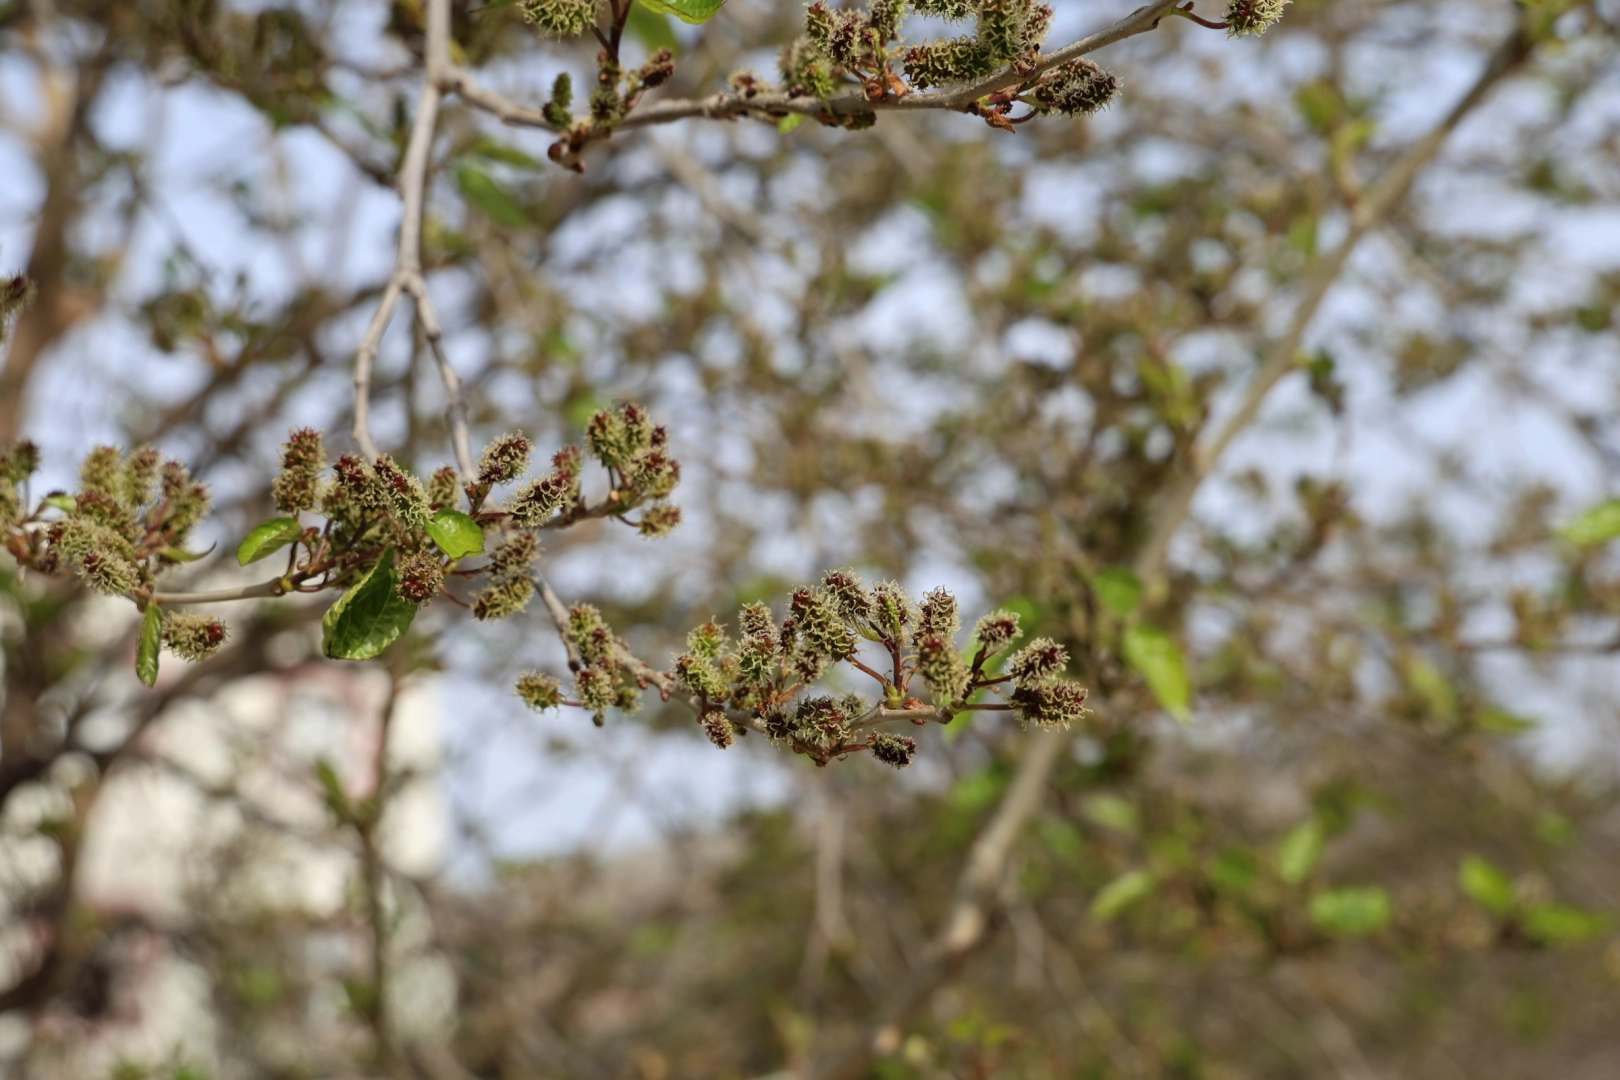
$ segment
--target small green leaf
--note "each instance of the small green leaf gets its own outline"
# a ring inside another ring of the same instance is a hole
[[[484,171],[471,164],[463,164],[456,169],[457,183],[463,195],[482,212],[496,223],[516,228],[531,225],[530,218],[522,206],[507,190]]]
[[[1309,917],[1313,924],[1327,933],[1339,936],[1357,936],[1376,932],[1388,924],[1391,914],[1391,906],[1387,891],[1378,887],[1352,887],[1318,893],[1310,900]]]
[[[1136,807],[1121,796],[1110,794],[1098,794],[1086,798],[1081,805],[1081,814],[1093,823],[1122,833],[1135,834],[1141,825]]]
[[[166,561],[177,563],[188,563],[197,561],[204,558],[211,553],[217,545],[211,545],[208,549],[202,552],[190,552],[180,548],[168,547],[159,550],[157,554]]]
[[[163,619],[161,610],[156,603],[149,603],[143,616],[135,664],[137,676],[144,685],[151,687],[155,684],[158,673]]]
[[[1148,625],[1137,625],[1127,631],[1123,644],[1123,654],[1127,663],[1142,676],[1161,706],[1181,723],[1190,721],[1191,683],[1181,651],[1173,639],[1162,630]]]
[[[454,560],[470,555],[481,554],[484,550],[484,535],[479,525],[468,515],[452,509],[440,509],[426,525],[426,531],[443,553]]]
[[[780,134],[785,135],[789,134],[803,124],[807,116],[801,113],[791,113],[778,119],[777,126]]]
[[[1314,817],[1293,828],[1278,845],[1276,856],[1277,872],[1284,882],[1293,885],[1303,882],[1315,868],[1322,856],[1326,840],[1325,830],[1320,820]]]
[[[1479,730],[1490,734],[1511,735],[1519,734],[1536,729],[1539,725],[1535,720],[1510,713],[1495,706],[1486,706],[1478,711],[1475,717],[1475,725]]]
[[[539,168],[542,162],[516,147],[485,137],[478,137],[466,152],[486,159],[520,167]]]
[[[1124,567],[1110,567],[1101,571],[1093,578],[1092,587],[1099,601],[1119,618],[1127,618],[1136,610],[1142,595],[1142,585],[1135,573]]]
[[[1556,944],[1587,939],[1605,933],[1614,923],[1613,917],[1607,914],[1587,911],[1566,904],[1548,903],[1533,908],[1526,913],[1523,920],[1525,930],[1534,938],[1550,944]]]
[[[409,626],[418,608],[398,595],[394,570],[394,549],[390,546],[369,572],[330,607],[323,617],[323,652],[328,658],[359,661],[375,657],[402,635]]]
[[[1090,907],[1090,914],[1094,919],[1105,922],[1111,920],[1128,907],[1149,895],[1156,885],[1156,880],[1150,872],[1144,869],[1136,869],[1128,872],[1116,878],[1099,890]]]
[[[42,501],[45,506],[53,507],[70,513],[76,511],[77,503],[74,497],[66,494],[58,493],[46,496]]]
[[[1620,536],[1620,499],[1610,499],[1592,507],[1557,530],[1558,535],[1577,546],[1586,547],[1601,544]]]
[[[1407,658],[1403,666],[1406,680],[1413,693],[1423,700],[1431,716],[1448,724],[1456,720],[1459,712],[1459,702],[1456,692],[1443,672],[1424,656],[1414,653]]]
[[[672,14],[690,24],[700,24],[709,20],[723,7],[725,0],[639,0],[647,9],[657,14]]]
[[[1240,895],[1248,891],[1259,876],[1260,866],[1248,853],[1241,850],[1227,850],[1211,861],[1205,869],[1211,884],[1226,892]]]
[[[1511,882],[1499,869],[1481,856],[1469,854],[1460,861],[1458,876],[1459,886],[1466,895],[1486,909],[1497,915],[1505,915],[1513,906],[1513,892]]]
[[[302,526],[295,518],[277,517],[263,522],[252,530],[239,546],[237,556],[240,565],[245,566],[265,558],[298,539],[302,531]]]

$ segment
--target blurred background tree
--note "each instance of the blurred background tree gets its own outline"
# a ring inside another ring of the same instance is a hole
[[[838,1077],[1611,1077],[1620,1054],[1620,834],[1618,685],[1620,487],[1620,91],[1612,1],[1295,0],[1265,36],[1228,34],[1282,6],[1238,1],[1194,19],[1094,0],[1056,5],[1043,57],[1088,40],[1120,89],[1095,116],[1034,118],[1007,93],[1041,73],[1020,53],[965,90],[897,47],[888,80],[864,43],[835,64],[814,25],[850,17],[761,2],[589,4],[73,2],[0,4],[0,256],[9,333],[0,380],[0,445],[39,444],[30,498],[63,488],[94,444],[155,445],[213,485],[215,513],[174,578],[199,591],[262,581],[228,556],[273,509],[271,482],[289,428],[323,428],[333,452],[386,450],[422,475],[513,428],[549,451],[618,400],[646,404],[684,465],[681,528],[654,543],[601,518],[546,536],[541,568],[562,597],[594,603],[647,662],[668,669],[692,626],[786,594],[837,566],[957,594],[966,624],[996,606],[1065,647],[1092,712],[1065,732],[976,711],[916,728],[917,763],[898,774],[863,755],[820,768],[751,734],[718,751],[683,703],[534,716],[510,690],[525,668],[564,674],[567,657],[543,604],[492,627],[436,602],[377,660],[350,666],[321,658],[320,605],[294,597],[223,604],[231,637],[207,662],[136,680],[140,616],[130,604],[7,565],[2,585],[0,1052],[15,1076]],[[910,44],[987,31],[1019,4],[925,3],[900,28]],[[356,353],[372,368],[369,417],[354,425]]]

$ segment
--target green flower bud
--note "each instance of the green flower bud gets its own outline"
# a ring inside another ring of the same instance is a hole
[[[599,717],[616,702],[613,675],[607,669],[597,666],[589,665],[580,669],[575,676],[576,692],[580,703]]]
[[[0,476],[20,485],[39,468],[41,457],[38,446],[30,440],[21,440],[0,456]]]
[[[1085,58],[1079,58],[1055,69],[1033,91],[1033,107],[1042,112],[1056,112],[1071,116],[1094,114],[1108,105],[1119,90],[1119,78]]]
[[[923,678],[935,703],[943,707],[966,699],[971,672],[950,639],[934,636],[921,640],[917,657],[918,672]]]
[[[473,612],[475,618],[484,621],[501,620],[521,612],[532,598],[534,591],[533,581],[525,576],[495,580],[474,598]]]
[[[666,503],[655,503],[642,510],[640,518],[637,524],[638,530],[642,536],[654,538],[666,535],[680,524],[682,517],[682,512],[679,506]]]
[[[917,636],[922,637],[937,637],[952,642],[960,628],[956,597],[942,588],[936,588],[925,595],[921,604]]]
[[[206,517],[211,505],[211,496],[206,485],[193,481],[186,466],[176,461],[165,461],[160,471],[160,481],[163,497],[169,506],[164,521],[172,543],[179,546],[192,528]]]
[[[426,490],[418,478],[398,466],[390,456],[385,454],[377,458],[373,465],[373,472],[379,484],[388,509],[397,521],[414,531],[425,527],[431,514]]]
[[[974,628],[974,636],[979,645],[987,650],[987,653],[994,653],[1009,644],[1019,636],[1019,625],[1020,617],[1018,613],[998,610],[990,613],[980,619]]]
[[[710,659],[716,658],[727,643],[727,636],[723,627],[714,622],[710,621],[695,628],[689,632],[687,639],[688,651],[695,656]]]
[[[853,625],[857,625],[869,619],[873,609],[873,600],[860,578],[850,569],[829,571],[824,577],[823,584],[829,601],[840,618]]]
[[[445,466],[432,473],[427,481],[426,488],[429,501],[433,507],[443,509],[455,509],[459,503],[462,490],[458,474],[453,467]]]
[[[1084,705],[1088,693],[1085,689],[1066,680],[1042,683],[1028,683],[1018,686],[1009,697],[1009,702],[1025,724],[1034,723],[1044,728],[1061,727],[1067,728],[1071,723],[1081,720],[1088,712]]]
[[[82,493],[99,495],[116,501],[123,496],[125,488],[121,454],[115,448],[103,445],[96,447],[85,456],[80,468],[80,488]]]
[[[689,691],[711,700],[723,700],[726,696],[728,688],[713,662],[706,658],[688,653],[676,657],[673,673],[676,679]]]
[[[790,609],[796,621],[806,650],[831,660],[842,659],[854,651],[856,636],[839,617],[825,591],[802,588],[794,593],[790,603]]]
[[[86,584],[98,591],[110,595],[122,595],[138,587],[141,582],[138,568],[131,562],[110,551],[98,549],[88,552],[79,560],[78,569]]]
[[[515,692],[529,709],[539,712],[557,708],[562,702],[561,683],[556,677],[533,670],[522,672],[515,684]]]
[[[885,581],[873,587],[874,609],[873,621],[890,636],[897,639],[903,639],[907,628],[915,622],[917,617],[917,607],[902,587],[893,581]]]
[[[133,509],[142,506],[151,500],[161,460],[157,450],[149,446],[143,446],[132,452],[124,463],[124,502]]]
[[[437,596],[444,581],[444,564],[439,555],[430,551],[420,551],[401,557],[396,567],[398,594],[412,604],[424,605]]]

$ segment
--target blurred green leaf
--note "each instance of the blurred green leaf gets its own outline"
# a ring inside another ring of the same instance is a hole
[[[298,539],[303,529],[297,519],[289,517],[276,517],[268,520],[255,527],[239,545],[237,556],[240,565],[245,566],[265,558]]]
[[[473,519],[464,513],[451,509],[438,510],[426,526],[427,533],[444,554],[453,560],[484,552],[485,543],[483,531]]]
[[[465,153],[511,165],[538,169],[542,164],[540,160],[515,147],[481,135],[468,149]]]
[[[1141,825],[1136,807],[1123,797],[1112,794],[1098,794],[1086,798],[1081,804],[1081,813],[1087,820],[1104,827],[1128,834],[1135,834]]]
[[[1325,828],[1319,819],[1312,817],[1291,830],[1278,845],[1276,856],[1277,873],[1287,884],[1296,885],[1304,881],[1316,867],[1324,851],[1326,839]]]
[[[149,603],[143,616],[136,659],[136,673],[141,682],[149,688],[155,684],[158,674],[163,618],[158,603]]]
[[[1534,730],[1539,726],[1535,720],[1510,713],[1494,706],[1486,706],[1478,711],[1475,717],[1475,725],[1480,730],[1491,734],[1512,735]]]
[[[1090,913],[1094,919],[1105,922],[1111,920],[1131,905],[1150,895],[1157,883],[1152,874],[1143,868],[1128,872],[1112,880],[1099,891],[1091,904]]]
[[[77,509],[77,500],[72,496],[58,493],[46,496],[42,501],[45,506],[53,507],[71,513]]]
[[[499,183],[482,170],[472,164],[461,164],[455,172],[458,186],[467,200],[493,221],[500,224],[516,228],[531,225],[528,214],[515,198]]]
[[[1162,630],[1148,625],[1137,625],[1127,630],[1123,645],[1123,655],[1129,666],[1141,674],[1161,706],[1181,723],[1190,721],[1191,683],[1181,651],[1173,639]]]
[[[1404,674],[1409,687],[1425,704],[1430,714],[1437,719],[1448,722],[1456,720],[1459,712],[1459,703],[1456,693],[1449,680],[1432,662],[1420,654],[1412,653],[1405,659]]]
[[[1092,582],[1093,589],[1099,601],[1119,618],[1128,618],[1136,609],[1142,597],[1142,585],[1136,574],[1126,567],[1109,567],[1096,574]]]
[[[1471,854],[1462,858],[1459,865],[1458,878],[1459,886],[1467,896],[1494,914],[1505,915],[1513,906],[1513,889],[1510,880],[1496,867],[1481,856]]]
[[[412,622],[418,608],[398,595],[394,570],[394,549],[390,546],[368,573],[329,608],[323,617],[323,652],[328,658],[359,661],[375,657],[402,635]]]
[[[638,0],[652,12],[662,14],[671,14],[690,24],[699,24],[707,21],[720,11],[726,0]]]
[[[779,133],[785,135],[790,133],[802,125],[806,118],[803,113],[793,113],[780,118],[777,123]]]
[[[1523,915],[1523,925],[1529,935],[1547,944],[1559,944],[1587,939],[1605,933],[1615,922],[1611,915],[1583,910],[1567,904],[1547,903],[1532,908]]]
[[[1378,887],[1352,887],[1322,892],[1312,897],[1309,907],[1309,916],[1312,923],[1324,932],[1338,936],[1357,936],[1373,933],[1387,925],[1391,915],[1391,906],[1387,891]]]
[[[653,11],[641,4],[635,4],[631,8],[626,25],[627,32],[650,50],[667,49],[674,53],[680,52],[680,42],[667,16]]]
[[[1557,529],[1557,535],[1578,546],[1585,547],[1602,544],[1620,536],[1620,499],[1611,499],[1592,507],[1571,521]]]

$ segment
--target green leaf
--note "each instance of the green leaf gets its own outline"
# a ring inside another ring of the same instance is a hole
[[[468,515],[452,509],[440,509],[426,525],[426,531],[443,553],[454,560],[470,555],[481,554],[484,550],[484,535],[479,525]]]
[[[1537,721],[1511,713],[1494,706],[1486,706],[1478,711],[1475,717],[1475,725],[1479,730],[1490,734],[1511,735],[1519,734],[1536,729],[1539,725]]]
[[[330,607],[323,617],[323,652],[328,658],[359,661],[375,657],[401,636],[410,625],[418,608],[398,595],[394,570],[394,549],[390,546],[369,572]]]
[[[1533,937],[1550,945],[1587,939],[1605,933],[1613,924],[1614,918],[1608,914],[1586,911],[1566,904],[1548,903],[1533,908],[1526,913],[1523,920],[1524,928]]]
[[[1086,798],[1081,805],[1081,814],[1093,823],[1122,833],[1135,834],[1141,825],[1136,807],[1121,796],[1110,794],[1098,794]]]
[[[1092,587],[1099,601],[1119,618],[1128,618],[1136,609],[1142,597],[1142,585],[1137,576],[1126,567],[1110,567],[1101,571],[1093,578]]]
[[[45,506],[53,507],[70,513],[76,511],[77,503],[75,497],[59,493],[46,496],[42,501]]]
[[[263,522],[252,530],[239,546],[237,553],[239,564],[245,566],[267,557],[282,548],[292,543],[301,535],[302,527],[295,518],[277,517]]]
[[[1314,817],[1293,828],[1278,845],[1276,856],[1277,872],[1284,882],[1293,885],[1301,883],[1312,873],[1322,856],[1326,840],[1325,828],[1320,820]]]
[[[143,616],[135,664],[137,676],[144,685],[151,687],[155,684],[158,673],[163,620],[161,611],[157,603],[149,603]]]
[[[1144,869],[1137,869],[1126,873],[1112,880],[1098,892],[1090,907],[1090,916],[1099,921],[1110,921],[1128,907],[1149,895],[1156,886],[1156,880],[1150,872]]]
[[[786,135],[797,129],[805,121],[806,117],[803,113],[792,113],[778,119],[777,126],[780,134]]]
[[[1240,895],[1248,891],[1260,874],[1260,865],[1246,852],[1234,849],[1223,852],[1209,863],[1206,870],[1209,881],[1218,888],[1226,892]]]
[[[1373,933],[1387,925],[1391,915],[1391,906],[1387,891],[1378,887],[1351,887],[1323,892],[1312,897],[1309,907],[1309,916],[1312,923],[1327,933],[1340,936],[1355,936]]]
[[[1459,706],[1457,694],[1444,673],[1424,656],[1412,653],[1407,659],[1404,665],[1406,680],[1411,691],[1423,700],[1429,712],[1434,718],[1449,724],[1457,719]]]
[[[524,227],[531,224],[528,214],[515,198],[502,186],[485,172],[472,164],[461,164],[456,171],[456,179],[461,192],[469,201],[494,222],[514,228]]]
[[[1513,892],[1511,882],[1499,869],[1481,856],[1471,854],[1463,857],[1459,865],[1458,878],[1459,886],[1466,895],[1486,909],[1497,915],[1504,915],[1513,907]]]
[[[217,544],[202,552],[190,552],[180,548],[168,547],[159,550],[157,554],[163,559],[175,563],[188,563],[197,561],[212,553]]]
[[[540,168],[542,163],[537,159],[516,147],[481,136],[465,151],[470,154],[511,165],[530,168]]]
[[[725,0],[639,0],[647,9],[657,14],[671,14],[690,24],[700,24],[709,20],[723,7]]]
[[[1575,545],[1585,547],[1601,544],[1620,536],[1620,499],[1611,499],[1592,507],[1557,530],[1558,535]]]
[[[631,7],[625,29],[650,50],[667,49],[674,53],[680,52],[680,42],[668,18],[652,11],[640,4],[636,4]]]
[[[1162,630],[1148,625],[1137,625],[1127,631],[1123,644],[1123,655],[1129,666],[1141,674],[1161,706],[1181,723],[1190,721],[1191,683],[1181,651],[1173,639]]]

